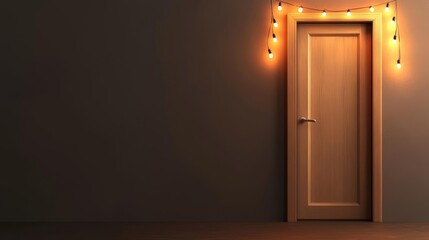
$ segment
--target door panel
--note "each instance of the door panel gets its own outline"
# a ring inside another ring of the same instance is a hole
[[[316,123],[298,121],[298,219],[370,219],[371,213],[371,31],[371,27],[364,24],[299,24],[298,32],[298,118],[303,117],[316,119]]]

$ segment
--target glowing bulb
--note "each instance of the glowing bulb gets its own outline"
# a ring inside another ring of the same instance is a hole
[[[396,18],[397,17],[393,17],[392,20],[391,24],[392,23],[393,26],[395,24]]]
[[[389,10],[389,3],[387,3],[385,9],[386,12],[389,12],[390,8]]]
[[[273,54],[270,49],[268,49],[269,57],[271,60],[273,58]]]
[[[326,16],[327,14],[325,10],[323,10],[322,15],[322,16]]]
[[[278,24],[274,18],[273,19],[273,26],[276,28],[278,28]]]
[[[303,12],[303,7],[301,5],[298,9],[298,12],[301,13]]]
[[[371,11],[369,12],[374,12],[374,10],[375,10],[373,6],[370,6],[369,10]]]
[[[393,43],[396,44],[397,38],[397,36],[395,34],[393,37]]]
[[[283,3],[279,2],[278,9],[278,11],[282,11],[282,4]]]
[[[397,61],[397,68],[400,69],[401,68],[401,64],[399,58]]]
[[[347,11],[347,16],[351,16],[351,12],[349,8]]]
[[[276,42],[278,41],[275,34],[273,32],[273,42],[277,43]]]

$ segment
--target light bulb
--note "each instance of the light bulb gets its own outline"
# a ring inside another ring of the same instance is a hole
[[[268,49],[269,57],[271,60],[273,58],[273,54],[270,49]]]
[[[278,24],[274,18],[273,19],[273,26],[276,28],[278,28]]]
[[[391,24],[392,23],[393,26],[395,24],[396,18],[397,17],[393,17],[392,20]]]
[[[322,15],[322,16],[326,16],[327,14],[325,10],[323,10]]]
[[[301,5],[298,9],[298,12],[301,13],[303,12],[303,7]]]
[[[279,2],[278,9],[278,11],[282,11],[282,4],[283,3]]]
[[[389,10],[389,3],[387,3],[385,9],[386,12],[389,12],[390,8]]]
[[[349,8],[347,11],[347,16],[351,16],[351,12]]]
[[[374,10],[375,10],[373,6],[370,6],[369,10],[371,11],[369,12],[374,12]]]
[[[395,34],[393,37],[393,43],[396,44],[397,38],[397,36]]]
[[[272,37],[273,35],[273,42],[277,43],[276,42],[278,41],[275,34],[273,33]]]
[[[400,69],[401,68],[401,64],[399,58],[397,61],[397,68]]]

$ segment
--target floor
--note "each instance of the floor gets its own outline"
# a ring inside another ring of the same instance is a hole
[[[139,240],[143,239],[166,240],[184,239],[189,240],[195,239],[208,240],[220,239],[225,240],[283,240],[292,239],[296,240],[313,239],[322,240],[327,239],[331,240],[336,239],[348,240],[366,239],[388,240],[393,239],[418,240],[422,239],[429,240],[429,223],[377,223],[348,221],[350,222],[310,222],[288,223],[32,223],[6,223],[0,224],[0,240],[28,240],[37,239],[50,240],[57,239],[64,240],[75,239],[84,240],[89,239],[94,240],[98,239],[109,240]]]

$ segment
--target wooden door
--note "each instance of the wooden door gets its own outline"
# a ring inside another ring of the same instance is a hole
[[[371,122],[371,81],[371,25],[355,23],[339,24],[298,24],[298,31],[298,144],[298,219],[371,219]]]

